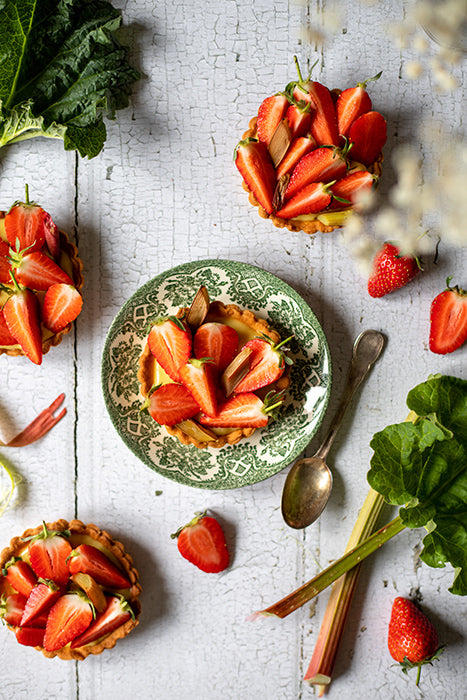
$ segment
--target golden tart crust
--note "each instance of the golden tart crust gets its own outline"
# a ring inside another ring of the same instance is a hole
[[[60,244],[61,250],[69,257],[71,268],[71,276],[75,284],[76,288],[80,293],[84,285],[83,268],[83,264],[78,254],[78,248],[70,241],[66,232],[59,230],[60,238]],[[62,341],[63,337],[72,329],[73,323],[69,323],[64,329],[57,333],[51,335],[48,330],[45,335],[43,331],[42,353],[45,354],[49,351],[51,347],[56,346]],[[6,347],[0,347],[0,354],[6,354],[12,356],[19,356],[25,354],[19,345]],[[5,218],[6,212],[0,210],[0,220]]]
[[[141,609],[139,598],[141,591],[138,572],[134,566],[132,558],[125,550],[122,543],[112,538],[108,532],[100,529],[95,524],[84,524],[81,520],[74,519],[70,521],[61,519],[55,522],[46,524],[48,530],[64,531],[69,529],[71,542],[76,546],[82,539],[89,538],[102,547],[107,555],[123,569],[131,584],[130,589],[125,589],[124,596],[130,605],[134,613],[135,619],[131,618],[113,632],[91,644],[73,649],[68,645],[56,651],[50,652],[39,646],[35,648],[43,653],[48,658],[58,657],[64,660],[81,660],[90,655],[99,655],[106,649],[113,648],[118,640],[128,635],[131,630],[137,625]],[[28,544],[24,540],[42,532],[43,524],[37,527],[28,529],[20,536],[12,538],[8,546],[0,552],[0,571],[12,557],[19,557],[27,550]],[[4,592],[6,579],[2,576],[2,585],[0,585],[0,595]]]
[[[212,318],[217,320],[228,319],[243,324],[250,329],[255,336],[266,335],[276,344],[280,342],[280,335],[270,327],[266,320],[258,318],[252,311],[242,309],[236,304],[226,304],[217,300],[210,303],[207,319]],[[255,428],[234,429],[226,434],[220,435],[214,440],[203,442],[188,434],[176,426],[164,426],[168,433],[176,437],[183,445],[193,445],[201,450],[207,447],[220,448],[227,444],[232,445],[237,444],[241,439],[249,437],[255,432]],[[152,387],[151,372],[154,360],[147,342],[139,361],[138,378],[142,395],[146,397]],[[272,385],[267,387],[267,392],[273,388],[279,391],[285,390],[291,383],[287,369],[280,379]],[[184,317],[188,311],[188,308],[181,308],[175,315],[180,318]]]

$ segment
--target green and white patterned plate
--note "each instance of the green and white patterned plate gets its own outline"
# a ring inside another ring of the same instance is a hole
[[[331,386],[331,369],[329,349],[322,328],[308,305],[291,287],[270,273],[248,264],[219,260],[202,260],[181,265],[159,275],[140,288],[124,305],[111,325],[104,348],[102,366],[102,384],[106,406],[115,428],[130,450],[148,466],[160,474],[185,485],[209,489],[229,489],[257,483],[279,472],[303,451],[320,426],[327,407]],[[137,379],[138,361],[145,344],[150,321],[156,317],[173,314],[181,307],[189,305],[200,285],[205,285],[211,298],[252,310],[259,317],[265,318],[285,338],[294,334],[289,353],[293,360],[291,380],[286,399],[277,419],[236,445],[202,449],[183,445],[150,417],[147,411],[140,411],[142,400]]]

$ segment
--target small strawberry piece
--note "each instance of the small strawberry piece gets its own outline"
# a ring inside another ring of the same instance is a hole
[[[39,581],[32,590],[27,600],[21,620],[21,626],[33,626],[32,621],[48,611],[61,595],[61,589],[52,580],[46,579],[39,579]]]
[[[147,408],[152,418],[161,425],[173,425],[193,417],[198,413],[200,409],[198,404],[185,386],[177,383],[169,383],[158,387],[152,392],[143,406],[143,408]]]
[[[212,427],[233,428],[256,428],[265,427],[268,422],[268,414],[265,409],[265,405],[257,395],[253,393],[242,393],[234,396],[219,406],[217,415],[213,417],[202,414],[199,420],[201,424]]]
[[[343,136],[347,136],[349,130],[353,122],[362,115],[372,110],[372,103],[366,89],[368,82],[378,80],[383,72],[380,72],[373,77],[359,83],[355,87],[346,89],[340,93],[336,103],[336,108],[339,132]]]
[[[0,284],[11,284],[11,279],[10,275],[11,263],[7,257],[9,254],[10,248],[9,244],[0,239]]]
[[[7,596],[2,596],[0,603],[0,618],[10,625],[15,626],[19,626],[22,618],[27,600],[26,596],[18,593],[14,593]]]
[[[322,147],[316,149],[302,157],[294,169],[291,176],[285,195],[286,200],[294,196],[299,190],[312,183],[321,182],[325,183],[342,178],[346,174],[347,168],[347,163],[341,150],[336,148],[330,148]]]
[[[267,98],[262,102],[258,111],[257,124],[257,136],[259,141],[264,143],[268,146],[275,131],[280,122],[285,116],[289,103],[287,97],[281,94],[277,94]]]
[[[312,136],[301,136],[294,139],[291,143],[283,159],[276,170],[276,175],[277,179],[288,173],[292,172],[299,161],[302,157],[316,148],[316,143]]]
[[[123,573],[102,551],[91,545],[81,544],[70,553],[69,560],[69,570],[71,575],[80,572],[90,575],[100,585],[114,589],[122,589],[129,588],[131,585],[129,580]]]
[[[62,648],[72,641],[86,630],[92,622],[93,616],[92,608],[87,598],[82,593],[68,593],[60,597],[50,610],[46,627],[43,643],[45,651],[55,651]]]
[[[292,138],[304,136],[309,133],[312,117],[311,103],[304,101],[289,105],[285,117],[289,124]]]
[[[42,364],[42,340],[40,324],[40,313],[38,300],[34,292],[28,289],[20,289],[15,282],[16,288],[3,306],[3,314],[8,330],[15,340],[21,347],[25,355],[34,363],[38,365]]]
[[[319,183],[311,183],[300,190],[276,212],[276,216],[286,219],[290,219],[298,216],[322,211],[327,208],[331,201],[331,197],[329,191],[329,184]]]
[[[370,111],[358,118],[351,126],[349,130],[348,137],[352,145],[349,153],[353,160],[369,165],[375,162],[387,140],[387,123],[383,116],[378,112],[374,111]]]
[[[9,330],[2,310],[0,310],[0,346],[7,346],[16,345],[17,343],[16,339],[12,335]]]
[[[160,365],[171,379],[176,382],[180,382],[179,367],[187,362],[192,353],[192,339],[191,332],[187,326],[179,319],[174,316],[169,317],[160,318],[155,321],[149,333],[148,340],[149,347],[152,354]]]
[[[406,674],[409,668],[417,667],[418,671],[416,683],[418,685],[422,665],[430,663],[437,658],[438,644],[438,634],[430,621],[412,601],[398,596],[394,601],[392,608],[388,632],[388,646],[391,657],[396,661],[401,663],[402,669]]]
[[[28,550],[30,563],[32,568],[38,577],[51,580],[59,586],[63,586],[67,584],[69,577],[69,569],[67,560],[72,550],[71,545],[66,537],[67,533],[56,531],[49,531],[44,522],[41,532],[31,540]]]
[[[16,278],[19,283],[34,290],[41,291],[46,291],[50,286],[60,283],[73,286],[73,281],[65,271],[47,255],[40,251],[30,253],[25,251],[21,251],[17,253],[11,252],[10,256],[13,261],[12,267],[16,272]]]
[[[202,325],[198,328],[194,337],[193,346],[194,354],[196,358],[211,358],[219,374],[223,372],[237,354],[239,339],[238,334],[234,328],[222,323],[209,322]]]
[[[37,581],[37,576],[27,562],[26,562],[19,558],[13,558],[8,561],[2,571],[3,574],[10,585],[19,593],[27,598],[30,594]]]
[[[182,556],[203,571],[209,573],[218,573],[226,569],[229,564],[229,554],[226,543],[224,533],[220,524],[214,517],[208,516],[204,513],[196,513],[194,518],[189,523],[178,530],[175,534],[171,535],[173,539],[177,538],[178,549]]]
[[[447,281],[447,289],[435,297],[431,304],[430,315],[430,324],[429,347],[432,352],[439,354],[451,353],[463,345],[467,338],[467,292],[457,286],[450,287],[451,276]]]
[[[134,614],[129,604],[125,599],[115,596],[108,596],[105,610],[100,614],[96,616],[96,618],[82,634],[76,637],[71,644],[71,648],[73,649],[87,645],[109,634],[127,622],[130,618],[134,618]]]
[[[339,143],[339,134],[336,111],[333,99],[331,93],[328,88],[316,81],[308,81],[304,83],[298,83],[293,92],[293,96],[295,100],[299,101],[303,100],[311,103],[313,109],[310,129],[311,133],[318,145],[333,145],[337,146]]]
[[[57,283],[52,285],[48,288],[44,298],[42,309],[42,320],[44,325],[54,333],[58,333],[75,320],[82,310],[83,301],[80,292],[73,286],[66,283]]]
[[[417,258],[410,255],[402,256],[398,247],[390,243],[386,242],[373,260],[372,269],[368,282],[368,293],[375,298],[381,297],[391,292],[404,286],[416,276],[420,272],[420,268]]]
[[[59,230],[56,224],[54,223],[50,214],[46,213],[44,220],[44,226],[45,242],[50,254],[55,261],[58,261],[60,256],[60,235]]]
[[[244,346],[251,350],[250,361],[250,369],[248,373],[235,389],[236,393],[251,392],[268,385],[280,378],[284,372],[287,364],[291,363],[291,361],[280,348],[292,338],[290,337],[275,346],[270,338],[265,337],[263,338],[255,338],[247,342]]]
[[[346,208],[358,202],[359,198],[362,193],[370,191],[374,183],[378,178],[368,171],[357,171],[343,177],[330,187],[333,198],[331,206],[332,210]],[[339,201],[339,199],[345,200],[349,203]]]
[[[45,633],[45,628],[22,627],[18,627],[15,632],[16,638],[19,643],[26,646],[38,647],[42,647]]]
[[[195,400],[202,411],[211,416],[216,415],[217,409],[215,374],[210,358],[192,358],[185,364],[180,367],[180,378],[184,385],[192,395]]]
[[[4,221],[5,233],[11,248],[16,249],[18,239],[20,249],[29,248],[30,252],[41,249],[44,244],[45,240],[44,222],[46,217],[46,212],[39,206],[33,202],[29,203],[28,189],[26,185],[26,203],[18,202],[13,205],[5,217]]]
[[[276,183],[276,176],[272,160],[265,144],[254,139],[246,139],[239,142],[235,150],[235,163],[242,176],[245,183],[257,200],[262,208],[270,215],[273,210],[273,199]]]

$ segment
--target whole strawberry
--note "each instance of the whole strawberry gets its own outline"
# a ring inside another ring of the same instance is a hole
[[[205,512],[198,512],[190,522],[171,535],[173,539],[177,538],[178,549],[182,556],[203,571],[209,573],[218,573],[226,569],[229,563],[229,554],[221,524],[213,517],[207,516]]]
[[[398,596],[394,601],[389,624],[388,637],[388,648],[393,659],[401,664],[402,670],[405,674],[411,668],[418,667],[416,683],[417,686],[420,678],[421,666],[425,664],[431,664],[433,660],[437,660],[439,652],[437,632],[430,621],[412,601]]]
[[[391,292],[404,286],[416,276],[420,270],[419,260],[415,257],[410,255],[401,256],[399,247],[386,241],[381,249],[376,255],[373,261],[372,270],[368,282],[368,292],[373,298],[381,297]]]

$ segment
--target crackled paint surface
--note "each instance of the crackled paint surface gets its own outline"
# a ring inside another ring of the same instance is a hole
[[[318,57],[315,76],[331,87],[346,87],[383,69],[383,77],[371,86],[372,103],[388,118],[389,132],[381,191],[384,197],[393,181],[390,153],[395,144],[411,140],[421,114],[436,117],[454,131],[463,121],[462,89],[440,97],[427,76],[415,83],[401,78],[404,60],[387,33],[390,22],[403,20],[406,3],[354,3],[344,31],[323,51],[306,45],[301,31],[307,15],[319,17],[323,3],[235,0],[159,2],[118,2],[124,12],[126,40],[131,43],[133,64],[144,74],[127,109],[108,127],[108,141],[100,157],[88,162],[64,152],[60,143],[40,141],[18,144],[1,154],[0,207],[5,208],[22,195],[26,181],[32,194],[77,241],[85,270],[84,309],[73,333],[47,355],[39,369],[23,359],[0,357],[0,424],[3,438],[13,435],[64,390],[68,415],[41,443],[7,454],[23,478],[15,504],[0,521],[0,541],[4,547],[12,536],[45,520],[77,517],[105,528],[125,543],[141,573],[143,614],[138,628],[110,652],[79,664],[47,660],[34,650],[20,647],[5,627],[0,635],[3,670],[0,698],[18,700],[51,698],[117,700],[132,697],[163,700],[257,700],[301,700],[314,695],[301,681],[311,657],[328,597],[327,593],[284,620],[246,621],[252,611],[275,602],[341,554],[365,495],[371,436],[385,425],[405,419],[407,390],[436,371],[465,377],[467,347],[448,357],[435,357],[427,348],[429,303],[449,274],[465,285],[466,253],[446,249],[438,268],[391,298],[372,301],[338,233],[310,237],[274,228],[249,205],[232,160],[233,149],[264,98],[282,88],[294,77],[293,54],[309,67]],[[101,389],[101,358],[108,329],[120,308],[144,283],[178,264],[210,258],[246,262],[266,269],[293,287],[310,304],[328,339],[333,365],[333,384],[327,417],[307,452],[316,449],[343,390],[353,339],[365,327],[383,330],[388,344],[346,417],[329,459],[334,472],[334,489],[327,510],[315,525],[300,533],[287,529],[281,518],[280,499],[286,471],[253,486],[224,491],[202,491],[165,479],[140,462],[119,438],[106,411]],[[464,697],[465,603],[447,592],[453,572],[419,565],[419,532],[404,532],[364,564],[329,695],[344,700]],[[393,665],[386,648],[386,629],[394,596],[415,594],[430,613],[447,648],[440,663],[424,671],[419,689]],[[231,568],[220,576],[205,575],[180,558],[170,534],[204,507],[219,515],[233,556]],[[455,69],[462,84],[462,64]]]

